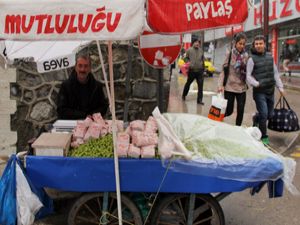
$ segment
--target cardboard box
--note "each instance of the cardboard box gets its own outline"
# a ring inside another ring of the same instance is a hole
[[[32,146],[34,150],[34,154],[38,156],[67,156],[71,141],[71,138],[72,134],[70,133],[43,133],[33,142]]]

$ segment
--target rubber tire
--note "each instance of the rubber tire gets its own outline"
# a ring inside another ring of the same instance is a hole
[[[99,198],[99,197],[103,198],[103,193],[88,193],[83,195],[75,201],[69,212],[68,217],[68,225],[76,225],[74,220],[75,220],[77,213],[80,208],[84,203],[93,199],[94,198]],[[126,206],[131,212],[134,217],[134,224],[138,225],[142,225],[143,224],[142,217],[139,210],[133,201],[130,200],[126,195],[122,195],[121,198],[121,204]],[[115,193],[109,193],[109,199],[114,198],[112,199],[117,199],[117,197]]]

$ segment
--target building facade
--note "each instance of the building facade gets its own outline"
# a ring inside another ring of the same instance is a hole
[[[289,67],[292,72],[300,73],[300,0],[269,0],[269,49],[272,53],[275,61],[281,72],[282,70],[282,54],[284,46],[287,45],[292,53],[292,59]],[[230,27],[222,28],[205,32],[205,41],[207,45],[213,44],[215,50],[211,56],[217,68],[221,68],[225,55],[226,48],[229,48],[229,44],[232,38],[232,33],[244,32],[247,36],[247,48],[249,49],[256,34],[263,34],[263,0],[254,0],[252,1],[248,1],[249,14],[247,19],[244,24],[240,24]]]

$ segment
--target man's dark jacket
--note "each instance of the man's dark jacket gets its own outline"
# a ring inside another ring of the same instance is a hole
[[[252,73],[253,77],[259,82],[259,87],[254,87],[252,92],[259,93],[274,94],[274,90],[276,82],[274,76],[274,61],[272,56],[269,52],[259,53],[254,49],[251,49],[251,56],[253,60],[254,65]]]
[[[59,119],[74,119],[72,120],[81,119],[85,119],[87,115],[92,115],[93,113],[100,112],[103,117],[105,115],[108,107],[108,103],[104,94],[101,83],[97,81],[91,73],[88,76],[88,82],[85,84],[80,84],[77,79],[77,75],[74,69],[69,78],[62,83],[58,96],[57,111]]]

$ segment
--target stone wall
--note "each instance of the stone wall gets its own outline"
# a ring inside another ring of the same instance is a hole
[[[36,69],[36,64],[20,61],[16,63],[17,69],[17,77],[16,82],[11,84],[11,93],[12,99],[15,99],[17,103],[17,111],[12,115],[11,122],[11,127],[13,131],[17,131],[18,137],[17,147],[19,152],[27,147],[27,141],[37,135],[56,120],[56,100],[61,82],[67,78],[70,73],[71,69],[52,72],[43,74],[39,74]],[[157,91],[158,71],[148,66],[142,59],[136,46],[133,48],[132,63],[132,72],[130,82],[130,88],[128,102],[128,120],[131,121],[135,119],[147,119],[153,110],[157,105]],[[114,77],[116,113],[118,119],[123,119],[124,115],[124,107],[126,96],[125,86],[128,60],[128,43],[115,43],[113,46]],[[92,60],[92,71],[97,79],[103,84],[103,88],[105,92],[104,79],[101,67],[96,44],[94,43],[81,51],[88,51]],[[169,93],[169,75],[165,70],[164,75],[165,79],[164,86],[164,108],[167,108]],[[108,74],[107,51],[106,45],[102,44],[101,48],[107,75]],[[109,112],[106,118],[112,117]]]
[[[16,103],[15,101],[10,99],[10,84],[11,82],[15,82],[16,78],[16,70],[14,69],[10,69],[4,70],[1,66],[0,68],[0,155],[9,155],[16,152],[17,133],[11,131],[10,120],[10,114],[15,112],[16,110]]]

